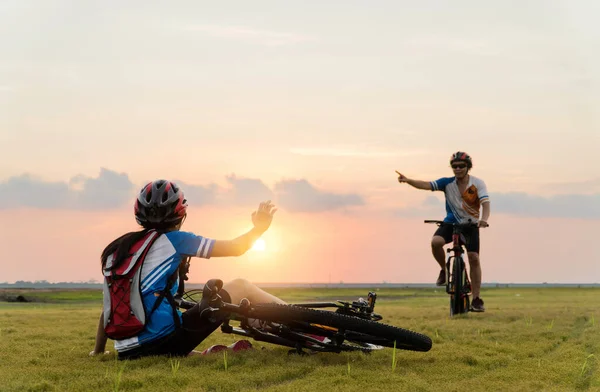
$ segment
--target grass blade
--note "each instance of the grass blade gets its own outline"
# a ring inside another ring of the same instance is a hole
[[[394,341],[394,344],[392,356],[392,372],[394,372],[396,367],[397,362],[396,359],[396,341]]]
[[[350,376],[350,356],[348,353],[347,358],[347,375]]]
[[[581,369],[580,376],[584,376],[583,375],[587,367],[588,361],[590,358],[594,357],[594,354],[591,354],[586,357],[586,358]]]

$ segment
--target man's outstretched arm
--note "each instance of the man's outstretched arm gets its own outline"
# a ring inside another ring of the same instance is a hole
[[[410,185],[415,188],[425,190],[432,190],[431,183],[427,181],[416,180],[407,178],[407,177],[400,173],[401,172],[395,171],[398,175],[398,182],[401,183],[406,183]]]

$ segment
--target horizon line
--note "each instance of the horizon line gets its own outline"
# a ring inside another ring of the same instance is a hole
[[[421,282],[417,283],[401,282],[252,282],[255,286],[274,287],[314,286],[323,287],[333,286],[331,287],[355,286],[405,286],[435,288],[444,286],[438,286],[434,283],[429,283]],[[102,286],[103,282],[99,281],[95,282],[84,282],[80,281],[70,282],[65,281],[61,282],[35,281],[17,281],[13,282],[0,282],[0,287],[5,286],[36,286],[61,285]],[[572,286],[583,285],[600,286],[600,282],[483,282],[482,287],[486,286],[511,285],[534,285],[538,286],[549,285],[567,285]],[[190,282],[186,282],[185,286],[202,286],[206,283]]]

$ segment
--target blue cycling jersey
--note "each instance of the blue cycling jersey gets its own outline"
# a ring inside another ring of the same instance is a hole
[[[183,257],[190,256],[205,258],[210,258],[215,240],[210,239],[187,232],[179,231],[172,231],[163,234],[156,240],[148,252],[141,271],[141,288],[146,314],[149,314],[155,303],[158,295],[166,288],[168,279],[176,272]],[[114,341],[114,346],[117,351],[126,351],[137,347],[141,344],[150,342],[168,335],[174,331],[175,325],[172,307],[167,298],[164,298],[159,306],[152,314],[143,331],[137,336],[127,339]],[[179,283],[178,279],[171,289],[172,295],[176,294]],[[177,309],[177,314],[181,322],[181,312]]]

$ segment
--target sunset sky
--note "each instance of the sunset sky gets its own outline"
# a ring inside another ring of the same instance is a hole
[[[182,186],[190,205],[184,229],[210,238],[230,239],[251,228],[250,214],[261,200],[272,199],[279,208],[262,250],[253,250],[238,258],[193,260],[191,282],[242,277],[255,282],[347,282],[433,283],[439,272],[428,245],[435,228],[422,220],[444,218],[443,194],[417,190],[396,181],[395,169],[415,179],[430,180],[452,175],[447,159],[457,150],[467,151],[475,159],[472,174],[486,181],[491,201],[490,227],[481,231],[483,282],[524,282],[600,283],[600,255],[595,245],[600,233],[600,50],[600,2],[594,1],[317,1],[184,1],[176,2],[3,0],[0,11],[0,282],[47,280],[51,282],[101,280],[99,256],[106,243],[127,231],[138,230],[132,213],[136,192],[150,179],[169,178]]]

